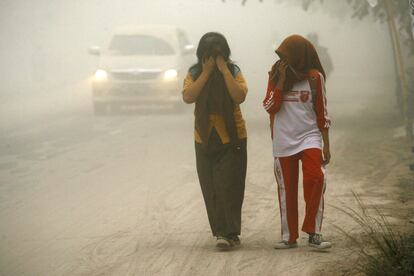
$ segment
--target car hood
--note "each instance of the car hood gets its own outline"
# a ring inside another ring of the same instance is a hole
[[[100,69],[111,71],[124,71],[137,70],[144,71],[148,70],[150,71],[159,70],[161,71],[171,69],[177,69],[178,64],[177,60],[177,56],[173,55],[167,56],[111,56],[101,56],[100,63]]]

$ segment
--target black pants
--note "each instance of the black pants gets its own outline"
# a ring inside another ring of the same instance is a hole
[[[242,139],[239,146],[235,146],[231,144],[222,144],[222,143],[215,129],[213,127],[207,148],[202,147],[201,144],[196,143],[195,147],[196,155],[197,171],[207,211],[208,217],[213,235],[227,237],[236,235],[240,235],[241,227],[241,212],[244,196],[247,161],[246,143],[248,139]]]

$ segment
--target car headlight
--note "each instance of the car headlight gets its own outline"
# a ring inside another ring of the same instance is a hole
[[[95,72],[94,77],[94,79],[97,81],[106,81],[108,78],[108,74],[105,70],[99,69]]]
[[[166,81],[168,81],[175,80],[177,78],[178,74],[177,70],[173,69],[169,69],[164,72],[164,77],[162,78]]]

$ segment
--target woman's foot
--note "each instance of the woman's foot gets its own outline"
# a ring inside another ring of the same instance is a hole
[[[331,242],[330,242],[323,240],[322,235],[320,234],[316,234],[309,234],[309,238],[308,243],[310,247],[313,247],[319,249],[324,249],[331,248],[332,245]]]
[[[234,245],[234,246],[238,246],[242,243],[241,242],[240,238],[236,235],[228,237],[230,238]]]
[[[216,244],[216,248],[217,247],[221,249],[226,249],[230,248],[234,246],[234,242],[229,238],[221,236],[217,236]]]
[[[298,245],[296,241],[294,242],[283,241],[285,240],[281,241],[274,246],[274,249],[287,249],[294,248],[298,247]]]

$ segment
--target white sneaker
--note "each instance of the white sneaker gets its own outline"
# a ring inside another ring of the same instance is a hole
[[[297,248],[298,246],[297,242],[291,243],[287,242],[289,241],[281,241],[274,246],[274,249],[284,249]]]
[[[221,249],[227,249],[233,247],[234,245],[231,240],[221,236],[218,236],[216,242],[216,247],[220,248]]]
[[[332,247],[332,243],[324,240],[323,239],[321,234],[310,234],[309,237],[308,244],[311,248],[312,247],[319,249],[327,249]]]
[[[233,246],[239,246],[241,245],[241,241],[239,237],[236,235],[235,236],[231,236],[229,237]]]

